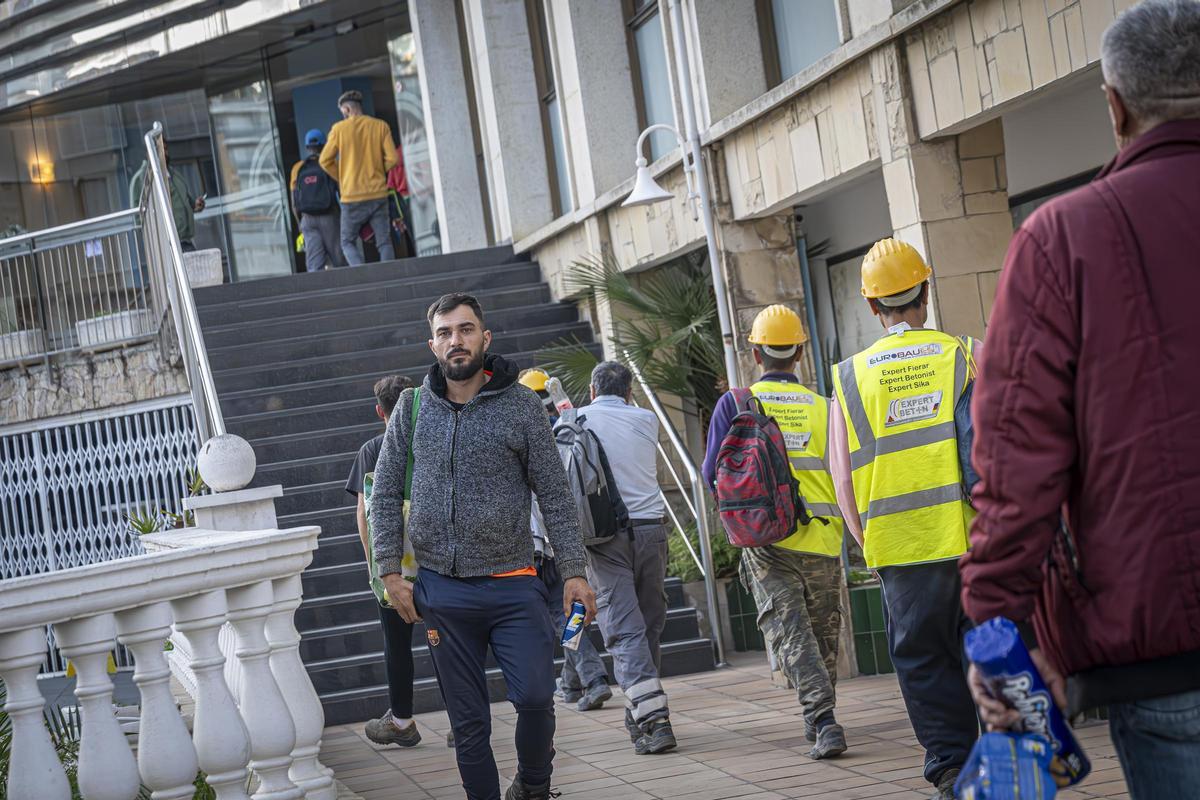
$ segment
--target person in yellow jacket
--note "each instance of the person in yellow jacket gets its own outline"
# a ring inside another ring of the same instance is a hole
[[[880,578],[886,607],[888,644],[911,723],[926,753],[924,776],[936,789],[935,798],[954,798],[953,785],[978,734],[977,717],[965,676],[962,637],[971,626],[961,607],[958,559],[967,549],[971,516],[959,454],[956,409],[972,378],[977,341],[926,328],[932,271],[912,245],[890,238],[877,241],[862,263],[862,294],[886,331],[877,342],[837,365],[834,374],[835,399],[830,412],[830,469],[846,526],[862,547],[867,564]]]
[[[354,266],[364,264],[364,258],[359,246],[359,232],[364,224],[370,223],[381,262],[395,259],[387,202],[388,194],[387,173],[396,163],[396,149],[387,123],[364,113],[362,92],[351,90],[339,96],[338,105],[344,119],[332,126],[318,163],[339,184],[341,204],[340,236],[342,249],[348,264]]]
[[[828,400],[800,384],[794,372],[808,338],[798,314],[784,305],[773,305],[758,313],[749,336],[756,363],[763,368],[763,376],[748,389],[780,427],[799,489],[811,514],[827,519],[799,525],[793,535],[769,547],[743,549],[740,568],[742,582],[753,594],[758,610],[758,624],[777,665],[797,693],[804,712],[806,738],[814,743],[809,757],[819,759],[837,756],[847,749],[844,729],[835,721],[835,693],[840,624],[842,521],[826,459]],[[704,473],[711,488],[715,482],[717,454],[739,408],[735,392],[727,392],[718,402],[709,428]]]

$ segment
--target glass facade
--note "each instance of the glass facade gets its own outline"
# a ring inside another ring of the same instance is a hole
[[[426,132],[414,37],[410,31],[389,38],[388,49],[395,102],[398,131],[397,142],[403,154],[409,193],[410,225],[419,255],[437,254],[442,250],[434,190],[430,150]]]
[[[838,47],[841,41],[837,13],[834,0],[772,0],[772,12],[781,78],[786,79],[798,73]]]
[[[646,125],[659,124],[674,125],[673,104],[661,16],[657,11],[638,24],[633,32],[639,70],[639,77]],[[656,160],[679,146],[671,132],[659,130],[649,135],[650,160]]]

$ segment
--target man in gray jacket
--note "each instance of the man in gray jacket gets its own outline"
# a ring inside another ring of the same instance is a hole
[[[389,423],[375,472],[373,515],[375,559],[392,604],[407,622],[424,618],[431,653],[456,740],[456,756],[466,795],[472,800],[500,800],[496,763],[490,747],[491,719],[484,659],[489,645],[500,666],[518,716],[516,728],[517,773],[505,800],[539,800],[549,797],[554,749],[553,657],[555,634],[545,610],[548,590],[536,574],[530,520],[532,492],[536,494],[564,581],[564,614],[576,600],[584,604],[589,622],[595,615],[595,597],[586,580],[583,551],[575,506],[544,410],[535,394],[517,383],[518,369],[504,358],[486,353],[492,341],[477,299],[458,292],[440,297],[429,309],[430,347],[437,359],[421,387],[416,425],[411,425],[414,392],[406,391]],[[404,536],[410,536],[420,571],[414,588],[401,574]],[[406,523],[403,509],[408,458],[413,462],[409,516]]]

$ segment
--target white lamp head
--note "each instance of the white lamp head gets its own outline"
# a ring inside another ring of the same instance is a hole
[[[634,188],[626,200],[622,203],[622,207],[628,207],[651,204],[674,198],[673,194],[665,190],[656,182],[647,166],[647,160],[643,157],[639,157],[636,161],[637,168]]]

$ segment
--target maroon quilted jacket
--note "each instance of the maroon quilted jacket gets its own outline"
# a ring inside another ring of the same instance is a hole
[[[1125,147],[1092,183],[1041,207],[1013,237],[991,317],[973,404],[976,437],[973,461],[982,479],[973,496],[980,513],[971,532],[972,549],[962,560],[964,608],[976,622],[1001,613],[1017,621],[1032,620],[1040,644],[1060,670],[1075,677],[1072,704],[1088,705],[1200,688],[1200,119],[1163,123]]]

